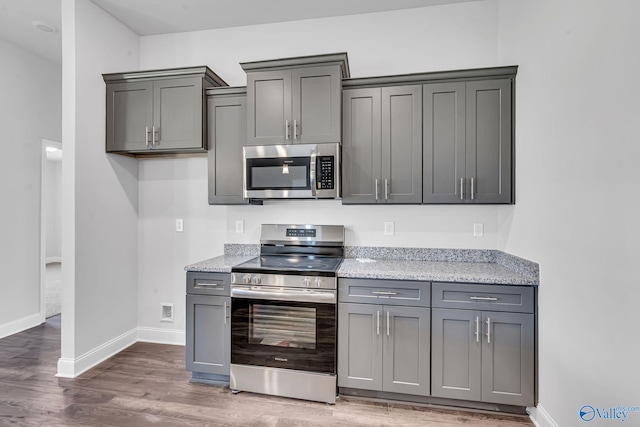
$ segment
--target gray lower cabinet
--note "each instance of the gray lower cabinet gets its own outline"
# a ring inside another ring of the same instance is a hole
[[[213,374],[229,375],[230,353],[230,328],[228,314],[230,307],[230,298],[201,295],[187,295],[187,318],[186,355],[186,369],[190,371]]]
[[[377,88],[356,88],[343,91],[343,195],[342,200],[343,204],[412,203],[419,204],[422,200],[422,100],[421,85],[408,85]]]
[[[230,290],[230,273],[215,273],[187,272],[186,320],[186,369],[192,372],[192,381],[205,382],[228,382],[229,378],[230,358],[230,311],[231,307]]]
[[[247,75],[247,145],[274,145],[287,144],[341,142],[341,92],[342,78],[348,75],[347,54],[328,54],[315,56],[241,64]]]
[[[226,83],[206,67],[190,67],[192,68],[107,74],[103,75],[106,85],[106,152],[137,155],[205,152],[207,148],[205,113],[205,97],[204,90],[209,87],[226,86]]]
[[[208,154],[208,182],[209,204],[247,204],[249,199],[243,199],[243,183],[242,148],[246,143],[246,88],[216,88],[207,90]]]
[[[430,393],[430,329],[429,284],[424,282],[353,279],[340,279],[339,288],[338,321],[338,387],[428,396]]]
[[[424,170],[423,203],[512,203],[512,78],[474,81],[424,84],[423,89],[424,108],[423,113],[423,164]]]
[[[535,350],[533,300],[529,298],[532,288],[523,288],[520,293],[518,287],[494,286],[496,293],[491,294],[491,286],[477,286],[478,291],[474,292],[474,285],[440,284],[435,283],[433,288],[432,328],[431,335],[432,357],[431,390],[432,396],[522,406],[534,406]],[[450,308],[436,308],[449,305],[453,306],[468,305],[468,309]],[[529,313],[523,313],[524,308],[519,301],[525,302]],[[514,305],[516,312],[507,312],[509,305]],[[464,294],[468,295],[466,301],[456,298]],[[496,311],[485,310],[494,303]],[[463,287],[462,292],[456,292],[455,287]],[[503,293],[501,287],[510,291]],[[507,303],[501,304],[502,299]]]

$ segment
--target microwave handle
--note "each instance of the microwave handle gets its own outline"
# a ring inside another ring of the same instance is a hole
[[[315,197],[316,195],[316,166],[317,154],[317,150],[313,150],[312,152],[311,150],[310,161],[310,167],[309,169],[310,179],[311,195]]]

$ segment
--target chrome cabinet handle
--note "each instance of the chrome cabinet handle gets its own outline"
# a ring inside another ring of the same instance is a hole
[[[470,296],[469,298],[470,300],[487,301],[497,301],[498,299],[499,298],[493,297],[484,297],[474,296]]]
[[[479,316],[476,316],[475,322],[476,324],[476,329],[475,334],[476,338],[476,342],[479,342],[479,338],[480,332],[479,327],[480,329],[480,321]]]
[[[298,120],[294,119],[293,124],[293,139],[296,140],[297,140],[297,121]]]
[[[148,147],[149,145],[149,128],[147,125],[145,128],[145,146]]]
[[[227,324],[227,303],[225,300],[224,305],[224,324]]]
[[[486,322],[487,324],[487,343],[490,344],[491,330],[491,319],[489,318],[488,317]]]
[[[386,323],[387,331],[387,337],[391,336],[390,335],[390,314],[388,310],[387,313],[387,325]]]
[[[156,144],[158,133],[159,129],[155,129],[157,128],[154,126],[152,128],[152,146],[153,148]]]
[[[460,178],[460,199],[463,200],[464,200],[464,178]]]
[[[475,193],[474,186],[474,181],[475,181],[474,177],[471,177],[471,190],[470,194],[471,200],[474,200],[475,198],[474,191]]]
[[[372,291],[371,293],[375,295],[397,295],[397,293],[396,292],[384,291]]]
[[[285,120],[285,140],[289,140],[290,136],[289,127],[289,121],[287,120]]]
[[[380,313],[381,312],[377,311],[377,335],[380,335]]]
[[[375,200],[378,200],[378,180],[376,177],[375,182]]]
[[[384,188],[385,200],[389,199],[388,198],[388,179],[385,179],[384,182]]]

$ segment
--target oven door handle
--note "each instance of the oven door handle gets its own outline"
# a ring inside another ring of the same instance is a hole
[[[262,286],[258,287],[246,286],[232,286],[231,293],[231,298],[256,299],[282,301],[305,302],[331,303],[336,304],[336,290],[313,290],[289,288],[273,288]]]

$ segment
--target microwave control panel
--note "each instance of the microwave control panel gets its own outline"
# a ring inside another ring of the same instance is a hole
[[[334,156],[318,156],[317,160],[316,183],[316,189],[322,189],[333,190],[335,185],[334,180],[335,173],[334,160]]]

